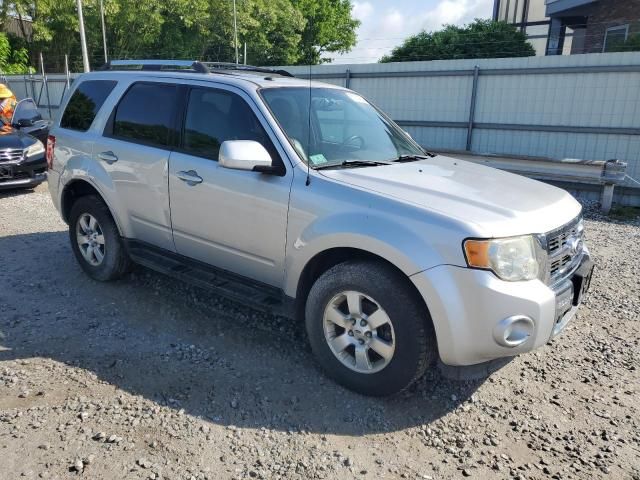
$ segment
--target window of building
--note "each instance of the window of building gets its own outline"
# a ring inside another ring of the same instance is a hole
[[[176,103],[176,87],[172,85],[149,83],[136,83],[125,94],[116,108],[113,127],[113,136],[119,138],[153,146],[164,147],[170,145],[170,134],[173,128],[174,110]]]
[[[60,127],[74,130],[85,131],[89,129],[97,113],[104,103],[107,97],[115,87],[117,81],[97,80],[89,80],[81,83],[74,92],[69,101],[60,122]]]
[[[261,124],[247,103],[237,94],[223,90],[194,88],[190,93],[184,125],[182,148],[184,152],[218,161],[219,150],[222,143],[227,140],[252,140],[260,142],[275,160],[277,153]]]
[[[623,25],[619,26],[609,27],[606,32],[603,47],[603,52],[608,52],[617,50],[621,46],[626,42],[628,35],[629,25]]]
[[[527,22],[534,22],[549,21],[548,17],[546,17],[546,5],[544,1],[537,0],[527,0]]]
[[[526,8],[527,0],[501,0],[499,5],[498,14],[498,20],[504,21],[508,23],[521,23],[525,21],[524,15]]]

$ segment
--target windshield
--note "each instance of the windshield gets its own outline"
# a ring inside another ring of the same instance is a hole
[[[405,155],[425,155],[424,151],[404,132],[396,125],[385,117],[362,97],[352,92],[328,88],[285,87],[264,89],[260,93],[300,156],[313,167],[325,167],[353,161],[364,162],[375,162],[394,161]]]
[[[30,99],[24,99],[17,104],[14,111],[12,123],[15,124],[22,120],[32,123],[42,119],[40,114],[34,101]]]

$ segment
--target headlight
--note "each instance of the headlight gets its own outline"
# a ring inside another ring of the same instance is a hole
[[[45,148],[42,142],[38,140],[33,144],[25,149],[24,153],[26,158],[32,158],[41,155],[45,153]]]
[[[464,248],[465,256],[468,266],[472,268],[487,269],[493,271],[499,278],[509,281],[519,281],[543,278],[546,259],[546,254],[535,237],[528,235],[526,236],[481,240],[469,239],[464,242]]]

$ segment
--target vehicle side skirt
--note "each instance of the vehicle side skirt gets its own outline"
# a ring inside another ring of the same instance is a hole
[[[172,277],[214,292],[219,295],[257,310],[290,318],[295,318],[295,299],[289,297],[280,289],[181,255],[134,239],[123,239],[130,258],[136,263]]]

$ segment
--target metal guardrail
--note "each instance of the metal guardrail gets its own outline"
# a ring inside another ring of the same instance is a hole
[[[533,157],[511,157],[469,154],[468,152],[451,151],[445,152],[464,160],[522,175],[539,180],[553,182],[562,182],[597,185],[602,185],[601,198],[601,208],[604,213],[608,213],[611,208],[615,186],[625,183],[627,163],[618,160],[596,161],[589,161],[573,159],[564,159],[558,160]]]

